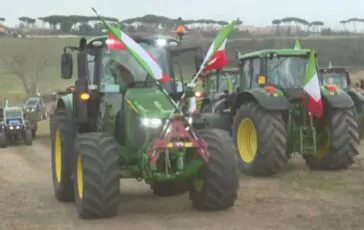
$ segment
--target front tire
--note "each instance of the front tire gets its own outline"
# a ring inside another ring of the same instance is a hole
[[[76,159],[74,164],[74,191],[77,209],[80,217],[85,219],[98,218],[107,218],[115,216],[117,213],[119,203],[120,195],[119,159],[117,153],[117,143],[114,138],[111,137],[102,133],[87,133],[78,135],[76,147]]]
[[[273,175],[279,172],[284,166],[287,161],[286,146],[287,139],[284,120],[279,112],[267,111],[262,108],[257,104],[252,102],[248,102],[250,103],[242,104],[236,113],[233,123],[233,137],[239,152],[240,166],[240,170],[250,175],[265,176]]]
[[[74,199],[73,191],[72,174],[72,165],[74,154],[74,145],[75,141],[76,133],[72,119],[72,115],[67,115],[66,111],[62,110],[59,110],[51,117],[50,122],[51,151],[52,171],[52,175],[53,185],[55,196],[58,201],[64,202],[73,201]]]
[[[312,155],[305,155],[304,157],[309,168],[315,170],[337,170],[346,169],[354,163],[355,157],[359,154],[358,150],[360,141],[359,136],[359,128],[353,111],[349,109],[331,109],[323,119],[317,126],[317,151]]]
[[[189,196],[192,203],[193,207],[199,210],[204,210],[208,211],[228,209],[234,205],[237,198],[237,193],[239,186],[238,170],[237,166],[236,151],[231,138],[226,131],[215,129],[207,129],[199,131],[199,136],[205,140],[208,144],[209,162],[204,166],[202,168],[199,174],[192,179],[189,189]]]

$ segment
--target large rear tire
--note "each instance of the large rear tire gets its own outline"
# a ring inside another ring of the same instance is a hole
[[[359,154],[358,150],[360,141],[359,136],[359,128],[353,111],[349,109],[331,109],[317,126],[317,151],[312,155],[305,155],[304,157],[309,168],[315,170],[339,170],[347,168],[354,163],[355,157]]]
[[[70,114],[68,116],[65,110],[59,110],[51,116],[50,121],[51,154],[52,168],[52,176],[54,192],[57,199],[58,200],[63,202],[74,201],[73,189],[73,185],[71,177],[72,175],[72,164],[74,156],[74,140],[76,136],[76,132],[72,117]]]
[[[236,113],[233,123],[233,139],[237,146],[239,152],[238,156],[240,160],[240,170],[250,175],[263,176],[273,175],[279,172],[284,166],[287,161],[286,146],[287,139],[284,121],[280,112],[266,111],[257,104],[252,102],[248,102],[250,103],[242,104]]]
[[[74,182],[76,206],[80,217],[85,219],[98,218],[107,218],[115,216],[117,213],[120,196],[120,188],[119,159],[117,153],[117,143],[115,139],[103,133],[85,133],[78,135],[76,143],[76,159],[73,165],[75,166],[74,175]]]
[[[237,198],[237,193],[239,186],[238,170],[237,166],[236,151],[231,138],[226,131],[215,129],[207,129],[199,131],[199,136],[205,140],[208,144],[209,162],[204,166],[202,168],[199,174],[192,179],[189,188],[189,196],[195,209],[208,211],[228,209],[234,205]]]

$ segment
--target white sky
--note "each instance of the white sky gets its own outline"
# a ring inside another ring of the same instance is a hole
[[[47,16],[53,14],[65,14],[94,15],[90,8],[93,7],[102,15],[123,19],[140,16],[147,14],[154,14],[167,16],[176,18],[180,16],[186,19],[193,19],[204,18],[224,20],[232,20],[238,17],[243,21],[245,25],[270,25],[273,19],[291,16],[300,17],[310,21],[317,20],[324,21],[327,26],[335,26],[340,20],[355,17],[364,17],[364,0],[358,0],[335,1],[329,0],[307,0],[303,1],[281,0],[266,0],[262,1],[256,0],[163,0],[134,0],[130,1],[126,0],[55,0],[51,1],[47,0],[15,0],[7,1],[3,0],[0,9],[0,17],[6,17],[6,24],[11,25],[18,23],[17,18],[23,16],[36,17]]]

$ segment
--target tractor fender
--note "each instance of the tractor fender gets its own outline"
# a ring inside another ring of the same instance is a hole
[[[262,108],[267,109],[265,110],[278,111],[287,110],[289,107],[289,103],[286,97],[282,96],[274,96],[268,95],[263,92],[259,90],[251,90],[253,91],[248,91],[240,93],[237,98],[232,108],[232,112],[234,115],[236,111],[240,106],[240,105],[247,102],[254,101],[259,104]]]
[[[331,108],[341,109],[350,108],[354,106],[354,103],[351,97],[346,93],[343,91],[336,95],[332,95],[322,94],[323,101],[325,106],[329,106]]]
[[[225,98],[221,98],[223,99],[220,99],[216,101],[212,104],[212,111],[213,113],[217,113],[222,112],[222,111],[224,107],[224,105],[227,101],[227,99]]]
[[[73,96],[72,94],[69,94],[65,95],[61,97],[57,100],[56,109],[56,110],[61,108],[66,110],[67,111],[73,111]]]
[[[350,90],[346,92],[348,93],[348,94],[352,99],[354,103],[364,104],[364,96],[359,92],[355,90]]]

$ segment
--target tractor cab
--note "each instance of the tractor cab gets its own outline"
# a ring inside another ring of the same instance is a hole
[[[24,123],[23,109],[20,107],[8,107],[4,108],[4,115],[5,125],[10,127],[10,129],[12,129],[16,127],[19,127],[19,125],[23,125]]]
[[[208,112],[211,108],[206,106],[205,109],[203,107],[215,102],[215,101],[220,99],[221,97],[230,95],[235,91],[235,87],[234,87],[240,78],[239,73],[239,68],[223,68],[225,69],[211,71],[205,74],[198,76],[201,82],[202,90],[195,93],[199,106],[203,112]]]
[[[89,116],[95,117],[98,109],[87,109],[86,107],[91,105],[83,103],[102,94],[108,97],[115,97],[115,101],[111,99],[107,101],[114,101],[113,108],[117,110],[121,107],[124,107],[124,100],[120,103],[117,94],[121,94],[125,97],[132,97],[137,101],[140,97],[147,96],[146,89],[149,89],[149,93],[156,97],[158,88],[155,79],[148,75],[126,48],[110,49],[108,45],[112,42],[106,35],[87,40],[81,37],[79,47],[65,47],[62,57],[62,68],[61,70],[63,79],[71,79],[73,70],[73,63],[71,51],[78,50],[77,60],[78,79],[75,81],[74,100],[81,103],[75,103],[76,116],[80,116],[79,119],[88,119]],[[171,80],[160,84],[176,102],[179,100],[186,89],[186,84],[181,68],[181,63],[178,62],[178,57],[187,53],[193,53],[194,57],[188,59],[197,61],[202,59],[198,53],[201,49],[196,46],[188,46],[182,45],[179,41],[169,37],[157,36],[152,36],[148,37],[132,37],[140,45],[155,59],[162,69],[164,77],[172,79]],[[169,104],[164,97],[160,103]],[[168,114],[167,108],[162,115]],[[152,106],[148,103],[140,106]],[[166,39],[162,45],[161,39]],[[141,89],[131,91],[130,89]]]
[[[296,100],[301,99],[303,91],[304,81],[306,68],[311,50],[307,49],[279,49],[275,50],[263,50],[239,56],[241,77],[239,85],[239,91],[242,92],[249,89],[260,88],[268,95],[275,96],[279,89],[290,100]]]
[[[327,68],[323,69],[319,69],[319,76],[320,84],[323,85],[335,85],[340,88],[344,90],[345,90],[351,87],[351,82],[349,70],[345,68]]]

